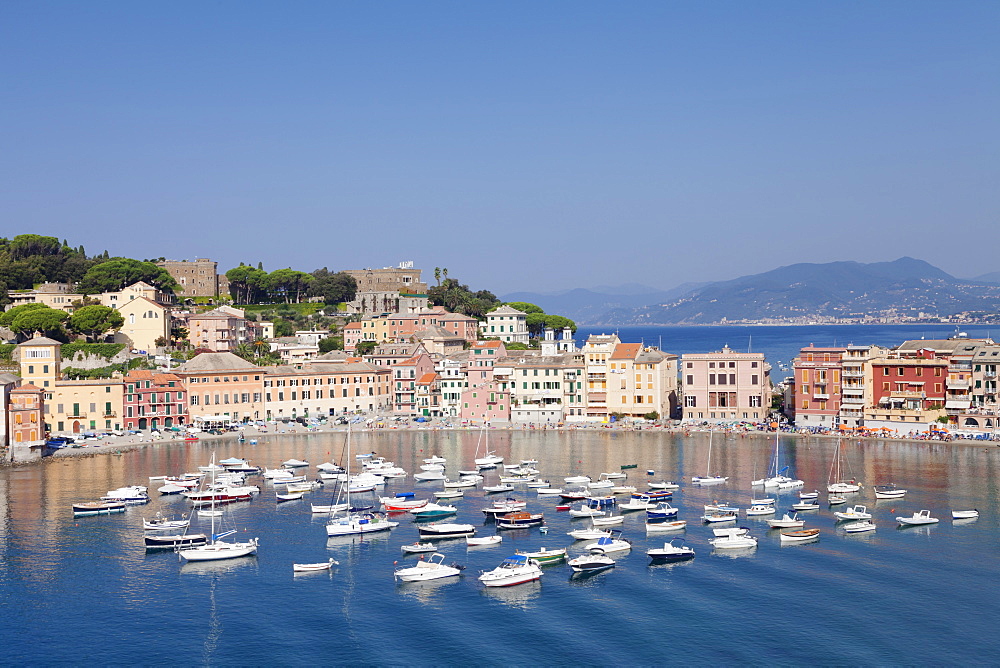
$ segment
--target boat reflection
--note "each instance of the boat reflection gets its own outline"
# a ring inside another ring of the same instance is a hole
[[[750,557],[755,557],[757,549],[756,547],[747,547],[749,548],[729,549],[713,549],[710,556],[717,557],[722,557],[734,559]]]
[[[957,519],[952,520],[952,526],[963,526],[973,524],[977,522],[979,518],[976,517],[969,518]]]
[[[441,589],[457,584],[461,578],[453,577],[434,580],[407,582],[397,582],[396,587],[397,592],[401,595],[418,600],[423,603],[429,603],[434,600]]]
[[[542,586],[538,580],[508,587],[485,587],[480,590],[482,596],[496,600],[512,608],[527,609],[532,608],[530,604],[540,596]]]
[[[181,574],[208,575],[216,575],[234,573],[246,569],[256,569],[257,565],[256,555],[249,555],[249,556],[217,561],[189,562],[184,563],[180,568]]]

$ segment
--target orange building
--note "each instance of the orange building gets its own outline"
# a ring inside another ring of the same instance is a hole
[[[44,391],[31,383],[27,383],[10,391],[10,402],[8,411],[10,443],[17,445],[39,445],[45,442],[45,433],[43,417],[44,406],[43,401]]]

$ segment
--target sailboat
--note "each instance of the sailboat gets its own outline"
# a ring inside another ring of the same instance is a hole
[[[846,493],[852,493],[860,491],[861,486],[853,479],[849,480],[843,480],[841,469],[841,451],[843,446],[843,442],[838,442],[836,455],[831,465],[831,469],[829,483],[827,488],[828,492],[837,494]]]
[[[488,441],[488,424],[484,423],[483,429],[480,433],[480,442],[484,440],[484,435],[487,444],[485,450],[485,456],[478,458],[479,450],[479,443],[477,443],[476,457],[473,462],[479,469],[492,468],[496,468],[496,465],[503,463],[503,457],[499,457],[489,450]]]
[[[752,486],[763,486],[767,488],[791,489],[803,486],[803,481],[786,476],[785,472],[789,470],[788,466],[779,469],[779,440],[780,430],[776,428],[775,449],[769,469],[770,476],[762,479],[752,481]]]
[[[213,512],[210,516],[211,520],[211,529],[208,542],[203,545],[181,549],[178,550],[179,557],[189,561],[208,561],[221,560],[246,556],[256,553],[259,539],[255,537],[245,542],[227,542],[222,539],[236,533],[235,529],[216,534],[216,526],[217,514]],[[215,488],[215,468],[213,454],[211,469],[212,490]],[[211,500],[211,510],[215,511],[216,495],[213,493]]]
[[[692,484],[704,485],[722,483],[727,481],[728,477],[717,475],[712,475],[711,470],[711,461],[713,444],[712,443],[714,430],[710,429],[709,432],[710,435],[708,453],[708,458],[706,468],[706,474],[703,476],[692,476]]]
[[[328,537],[363,534],[388,530],[398,526],[398,522],[388,520],[380,513],[367,513],[359,514],[351,509],[350,495],[351,491],[349,481],[341,485],[341,492],[346,493],[346,501],[344,505],[334,504],[337,509],[332,513],[326,527]],[[348,424],[346,445],[347,455],[344,459],[347,463],[346,476],[350,481],[351,443],[351,425]],[[344,516],[339,515],[343,508]]]

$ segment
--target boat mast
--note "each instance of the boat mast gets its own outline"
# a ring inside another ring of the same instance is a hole
[[[714,431],[710,425],[709,431],[710,435],[707,463],[706,478],[711,477],[711,467],[712,445],[712,439]]]

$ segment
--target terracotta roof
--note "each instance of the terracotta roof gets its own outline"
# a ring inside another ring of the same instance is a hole
[[[20,392],[18,391],[32,392],[41,391],[42,388],[37,387],[31,383],[26,383],[10,391],[13,392]]]
[[[412,357],[403,361],[398,362],[393,366],[415,366],[417,363],[417,357]]]
[[[424,373],[416,382],[416,384],[421,385],[428,385],[434,382],[438,377],[438,373]]]
[[[635,358],[637,354],[642,350],[642,343],[621,343],[616,345],[610,359],[627,359],[631,360]]]
[[[359,330],[363,328],[360,322],[353,322],[349,323],[343,327],[343,330],[347,330],[349,329],[353,330],[357,329]]]
[[[475,348],[500,348],[502,344],[502,341],[477,341],[471,344],[470,349]]]

